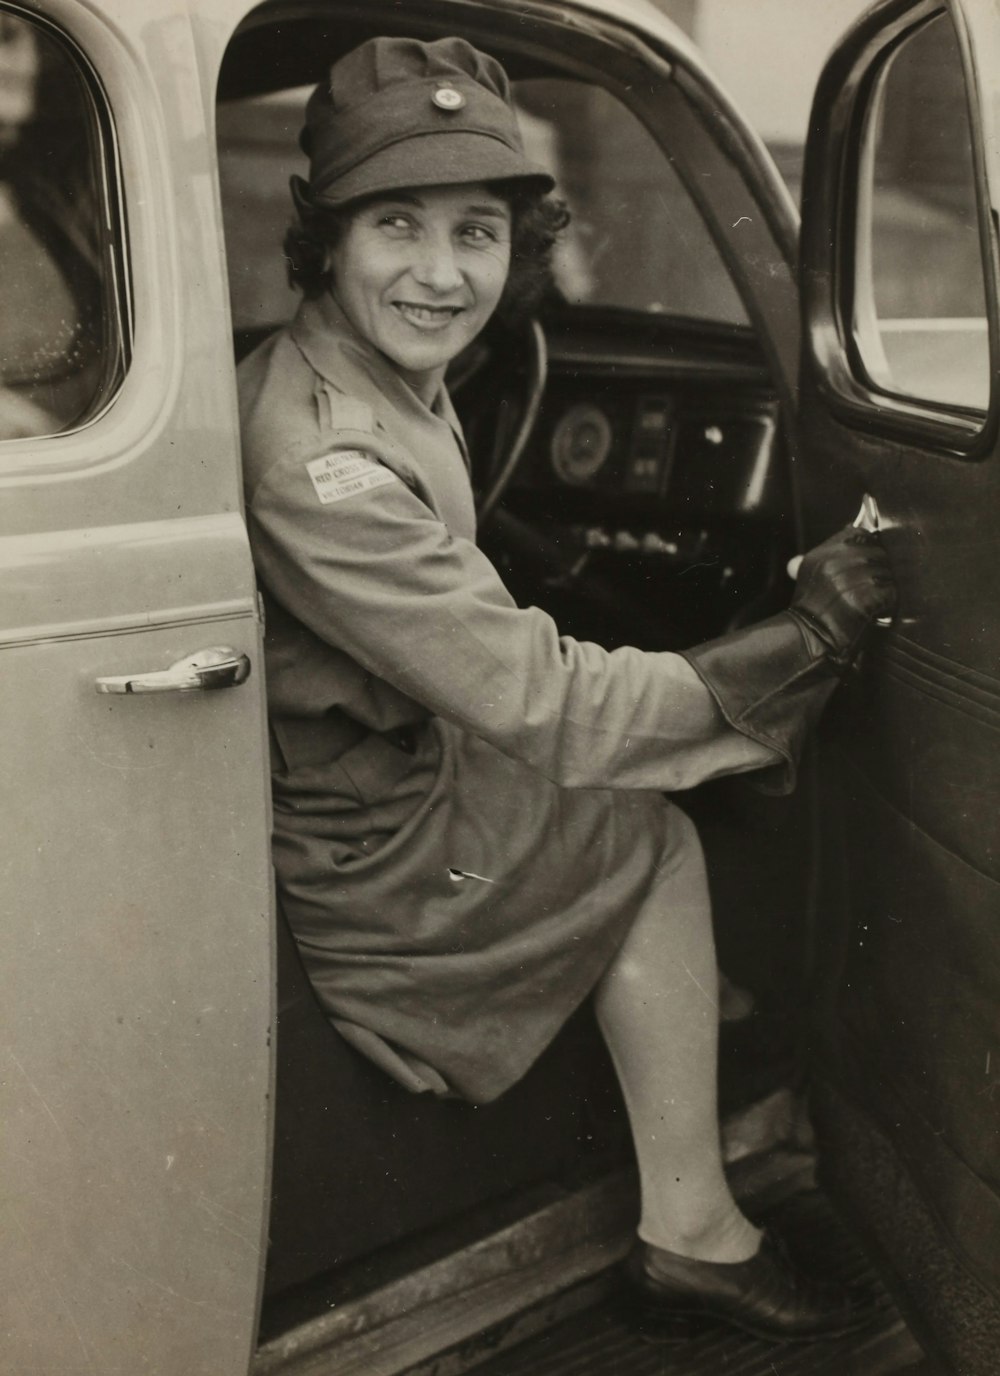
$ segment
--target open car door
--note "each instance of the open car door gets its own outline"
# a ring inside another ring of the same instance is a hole
[[[819,777],[824,810],[817,1101],[829,1185],[886,1260],[915,1329],[962,1376],[995,1373],[1000,1332],[1000,849],[1000,618],[997,294],[999,11],[985,0],[887,0],[862,18],[833,54],[819,83],[807,151],[803,205],[802,493],[807,540],[854,516],[867,493],[865,523],[880,526],[900,586],[900,607],[892,628],[882,628],[822,733]]]

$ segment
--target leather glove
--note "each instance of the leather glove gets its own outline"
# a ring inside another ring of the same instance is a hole
[[[827,647],[827,657],[842,671],[854,660],[868,629],[877,618],[889,616],[895,611],[896,594],[886,554],[875,534],[849,525],[806,554],[802,560],[789,613],[816,633]]]
[[[773,750],[780,762],[779,768],[762,770],[756,779],[761,790],[782,793],[794,788],[798,760],[805,737],[856,654],[867,631],[877,617],[891,614],[895,607],[895,591],[887,561],[876,536],[850,526],[808,553],[802,561],[792,607],[765,621],[682,652],[708,689],[730,727]]]

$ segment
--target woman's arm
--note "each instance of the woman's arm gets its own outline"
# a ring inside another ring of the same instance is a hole
[[[730,728],[697,674],[680,655],[642,652],[628,647],[609,652],[596,645],[560,636],[553,620],[538,608],[517,609],[493,566],[471,541],[455,538],[413,491],[380,461],[369,437],[366,452],[352,440],[317,454],[299,452],[276,463],[256,489],[249,514],[254,553],[262,581],[281,604],[312,631],[433,712],[482,737],[565,786],[682,789],[714,776],[778,763],[775,751]],[[340,463],[317,464],[331,455],[359,455],[357,491],[331,499],[317,475]]]

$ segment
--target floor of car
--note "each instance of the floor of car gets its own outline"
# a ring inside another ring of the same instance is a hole
[[[567,1308],[580,1307],[535,1335],[462,1370],[477,1376],[639,1376],[821,1376],[941,1376],[918,1346],[851,1235],[843,1227],[820,1192],[812,1189],[794,1194],[768,1213],[771,1221],[778,1223],[796,1255],[816,1272],[848,1282],[869,1284],[877,1295],[871,1323],[855,1333],[820,1342],[776,1345],[728,1330],[714,1329],[682,1343],[661,1341],[630,1313],[629,1299],[615,1276],[578,1287],[576,1297],[563,1296]],[[433,1369],[436,1376],[449,1376],[448,1366],[439,1359]],[[411,1376],[423,1375],[430,1368],[417,1368]]]
[[[720,1376],[862,1376],[942,1376],[922,1352],[850,1234],[842,1226],[819,1190],[799,1190],[768,1209],[768,1220],[779,1227],[797,1256],[816,1273],[872,1287],[875,1298],[871,1323],[855,1333],[815,1343],[777,1345],[724,1329],[711,1330],[684,1342],[664,1341],[635,1317],[617,1271],[595,1277],[517,1317],[521,1330],[535,1325],[540,1331],[521,1341],[511,1324],[482,1333],[452,1351],[409,1370],[411,1376],[556,1376]]]
[[[855,1334],[813,1344],[777,1346],[733,1333],[709,1332],[682,1344],[666,1344],[638,1325],[629,1305],[618,1263],[630,1247],[637,1202],[635,1175],[627,1170],[536,1206],[534,1211],[446,1257],[430,1261],[358,1298],[328,1298],[324,1312],[261,1343],[253,1369],[258,1376],[474,1376],[755,1376],[943,1376],[927,1360],[853,1238],[815,1184],[815,1160],[791,1095],[781,1092],[726,1121],[724,1137],[733,1189],[749,1214],[781,1232],[802,1264],[819,1274],[851,1282],[864,1281],[875,1296],[871,1322]]]

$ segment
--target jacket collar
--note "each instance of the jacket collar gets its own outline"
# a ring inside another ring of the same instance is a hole
[[[303,301],[292,324],[291,331],[292,338],[314,371],[338,389],[354,389],[360,384],[366,400],[373,394],[387,401],[406,417],[425,419],[431,416],[446,423],[453,432],[467,463],[468,457],[461,426],[443,383],[429,408],[405,381],[389,360],[356,330],[332,295],[326,291],[319,297]]]

